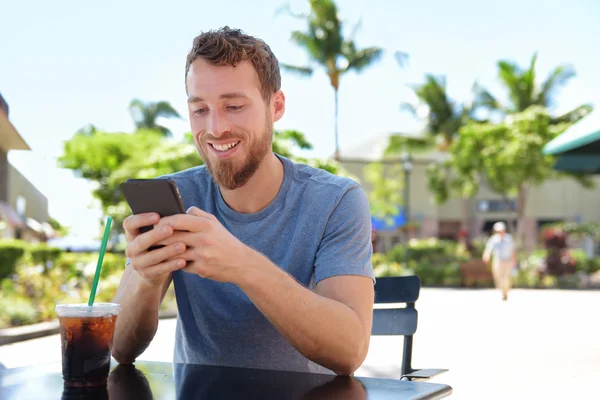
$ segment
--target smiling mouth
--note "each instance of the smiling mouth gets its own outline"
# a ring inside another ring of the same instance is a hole
[[[224,152],[233,148],[237,146],[240,142],[241,141],[236,141],[238,142],[234,142],[227,144],[222,144],[224,145],[213,143],[209,143],[213,149],[214,149],[220,152]]]

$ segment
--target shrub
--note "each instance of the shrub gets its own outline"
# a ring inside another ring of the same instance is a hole
[[[29,251],[31,255],[33,262],[36,264],[44,265],[45,270],[50,262],[53,266],[56,261],[60,256],[63,251],[59,248],[50,246],[45,243],[39,243],[35,244],[31,244],[29,247]]]
[[[36,308],[25,298],[18,296],[7,296],[0,293],[0,327],[4,328],[10,326],[18,326],[30,324],[38,322],[38,317]]]
[[[26,245],[24,242],[16,240],[0,240],[0,280],[15,273],[18,262],[25,253]]]

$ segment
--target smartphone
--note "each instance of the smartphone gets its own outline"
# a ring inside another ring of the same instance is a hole
[[[176,182],[169,179],[129,179],[121,184],[121,190],[127,201],[133,214],[137,214],[153,212],[157,213],[162,217],[178,214],[185,214],[185,210]],[[147,226],[140,229],[141,232],[146,232],[154,228],[151,226]]]

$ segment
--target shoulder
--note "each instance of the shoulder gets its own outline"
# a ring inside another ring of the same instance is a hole
[[[293,169],[293,179],[295,184],[306,188],[306,193],[311,196],[323,201],[332,201],[337,204],[345,197],[367,197],[360,183],[359,183],[347,177],[336,175],[325,170],[301,163],[290,161]]]

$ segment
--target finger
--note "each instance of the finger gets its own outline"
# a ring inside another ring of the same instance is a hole
[[[146,279],[153,280],[161,276],[183,268],[186,264],[185,260],[179,259],[174,260],[166,261],[153,266],[144,270],[143,275]]]
[[[188,247],[181,253],[173,256],[169,259],[183,259],[187,261],[194,261],[198,260],[203,257],[202,252],[200,248],[192,248]]]
[[[207,212],[197,207],[193,206],[187,210],[187,214],[193,215],[195,216],[202,217],[210,219],[217,219],[214,215]]]
[[[172,226],[174,230],[182,231],[195,232],[199,232],[208,229],[213,221],[203,217],[197,217],[192,215],[184,214],[177,214],[171,216],[165,217],[160,220],[159,225],[167,224]]]
[[[130,243],[128,245],[126,249],[126,255],[129,257],[134,257],[139,255],[147,251],[149,247],[155,244],[169,236],[173,234],[173,229],[170,225],[166,225],[159,228],[155,228],[145,233],[139,235]]]
[[[177,242],[181,242],[185,243],[189,247],[193,247],[195,241],[194,238],[198,233],[185,232],[181,231],[175,231],[172,235],[162,240],[157,243],[159,245],[169,245]]]
[[[139,234],[139,228],[146,226],[151,226],[159,222],[160,216],[156,213],[144,213],[140,214],[132,215],[126,218],[123,222],[123,227],[127,236],[128,236],[128,240],[132,239]]]
[[[167,246],[147,252],[135,258],[132,262],[132,267],[139,271],[146,269],[159,264],[169,259],[181,258],[181,254],[185,252],[186,248],[184,243],[179,242],[171,245]]]

